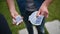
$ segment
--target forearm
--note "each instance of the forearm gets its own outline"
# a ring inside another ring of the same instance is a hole
[[[53,1],[51,0],[45,0],[42,5],[43,5],[47,7],[49,6],[49,4]]]
[[[16,11],[15,7],[14,0],[7,0],[7,2],[9,9],[11,13]]]

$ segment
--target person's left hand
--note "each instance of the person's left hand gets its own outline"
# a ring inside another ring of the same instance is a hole
[[[41,5],[40,9],[38,11],[37,16],[42,15],[44,15],[47,19],[48,15],[48,11],[47,6],[43,5]]]

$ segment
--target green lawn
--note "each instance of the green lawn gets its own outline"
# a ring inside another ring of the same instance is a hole
[[[25,24],[23,22],[22,24],[18,26],[12,25],[12,21],[9,10],[8,9],[7,5],[6,0],[0,0],[0,13],[4,15],[7,21],[12,32],[12,34],[18,34],[18,30],[20,30],[24,28],[25,28]],[[49,17],[45,20],[47,21],[51,21],[56,19],[60,20],[60,0],[54,0],[51,5],[50,5],[48,9],[49,9]],[[17,4],[16,3],[16,8],[18,12],[19,12]],[[46,34],[47,34],[47,33],[46,32]]]

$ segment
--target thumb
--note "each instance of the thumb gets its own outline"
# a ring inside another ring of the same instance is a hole
[[[48,12],[44,12],[44,15],[47,19],[48,17]]]
[[[42,11],[40,9],[37,13],[37,16],[41,15]]]
[[[15,17],[16,17],[14,13],[11,13],[12,18],[15,19]]]

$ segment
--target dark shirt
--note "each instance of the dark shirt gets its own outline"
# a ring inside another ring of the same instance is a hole
[[[35,11],[36,10],[36,6],[35,5],[34,0],[26,0],[26,10],[31,11]]]
[[[24,10],[31,11],[35,11],[39,9],[42,4],[44,0],[17,0],[18,4],[18,6],[22,9],[19,9],[23,11]]]
[[[42,3],[43,3],[44,0],[26,0],[26,10],[28,10],[28,11],[36,11],[37,10],[37,7],[40,8],[40,7],[38,7],[38,6],[41,6]],[[36,6],[37,4],[38,6]]]

